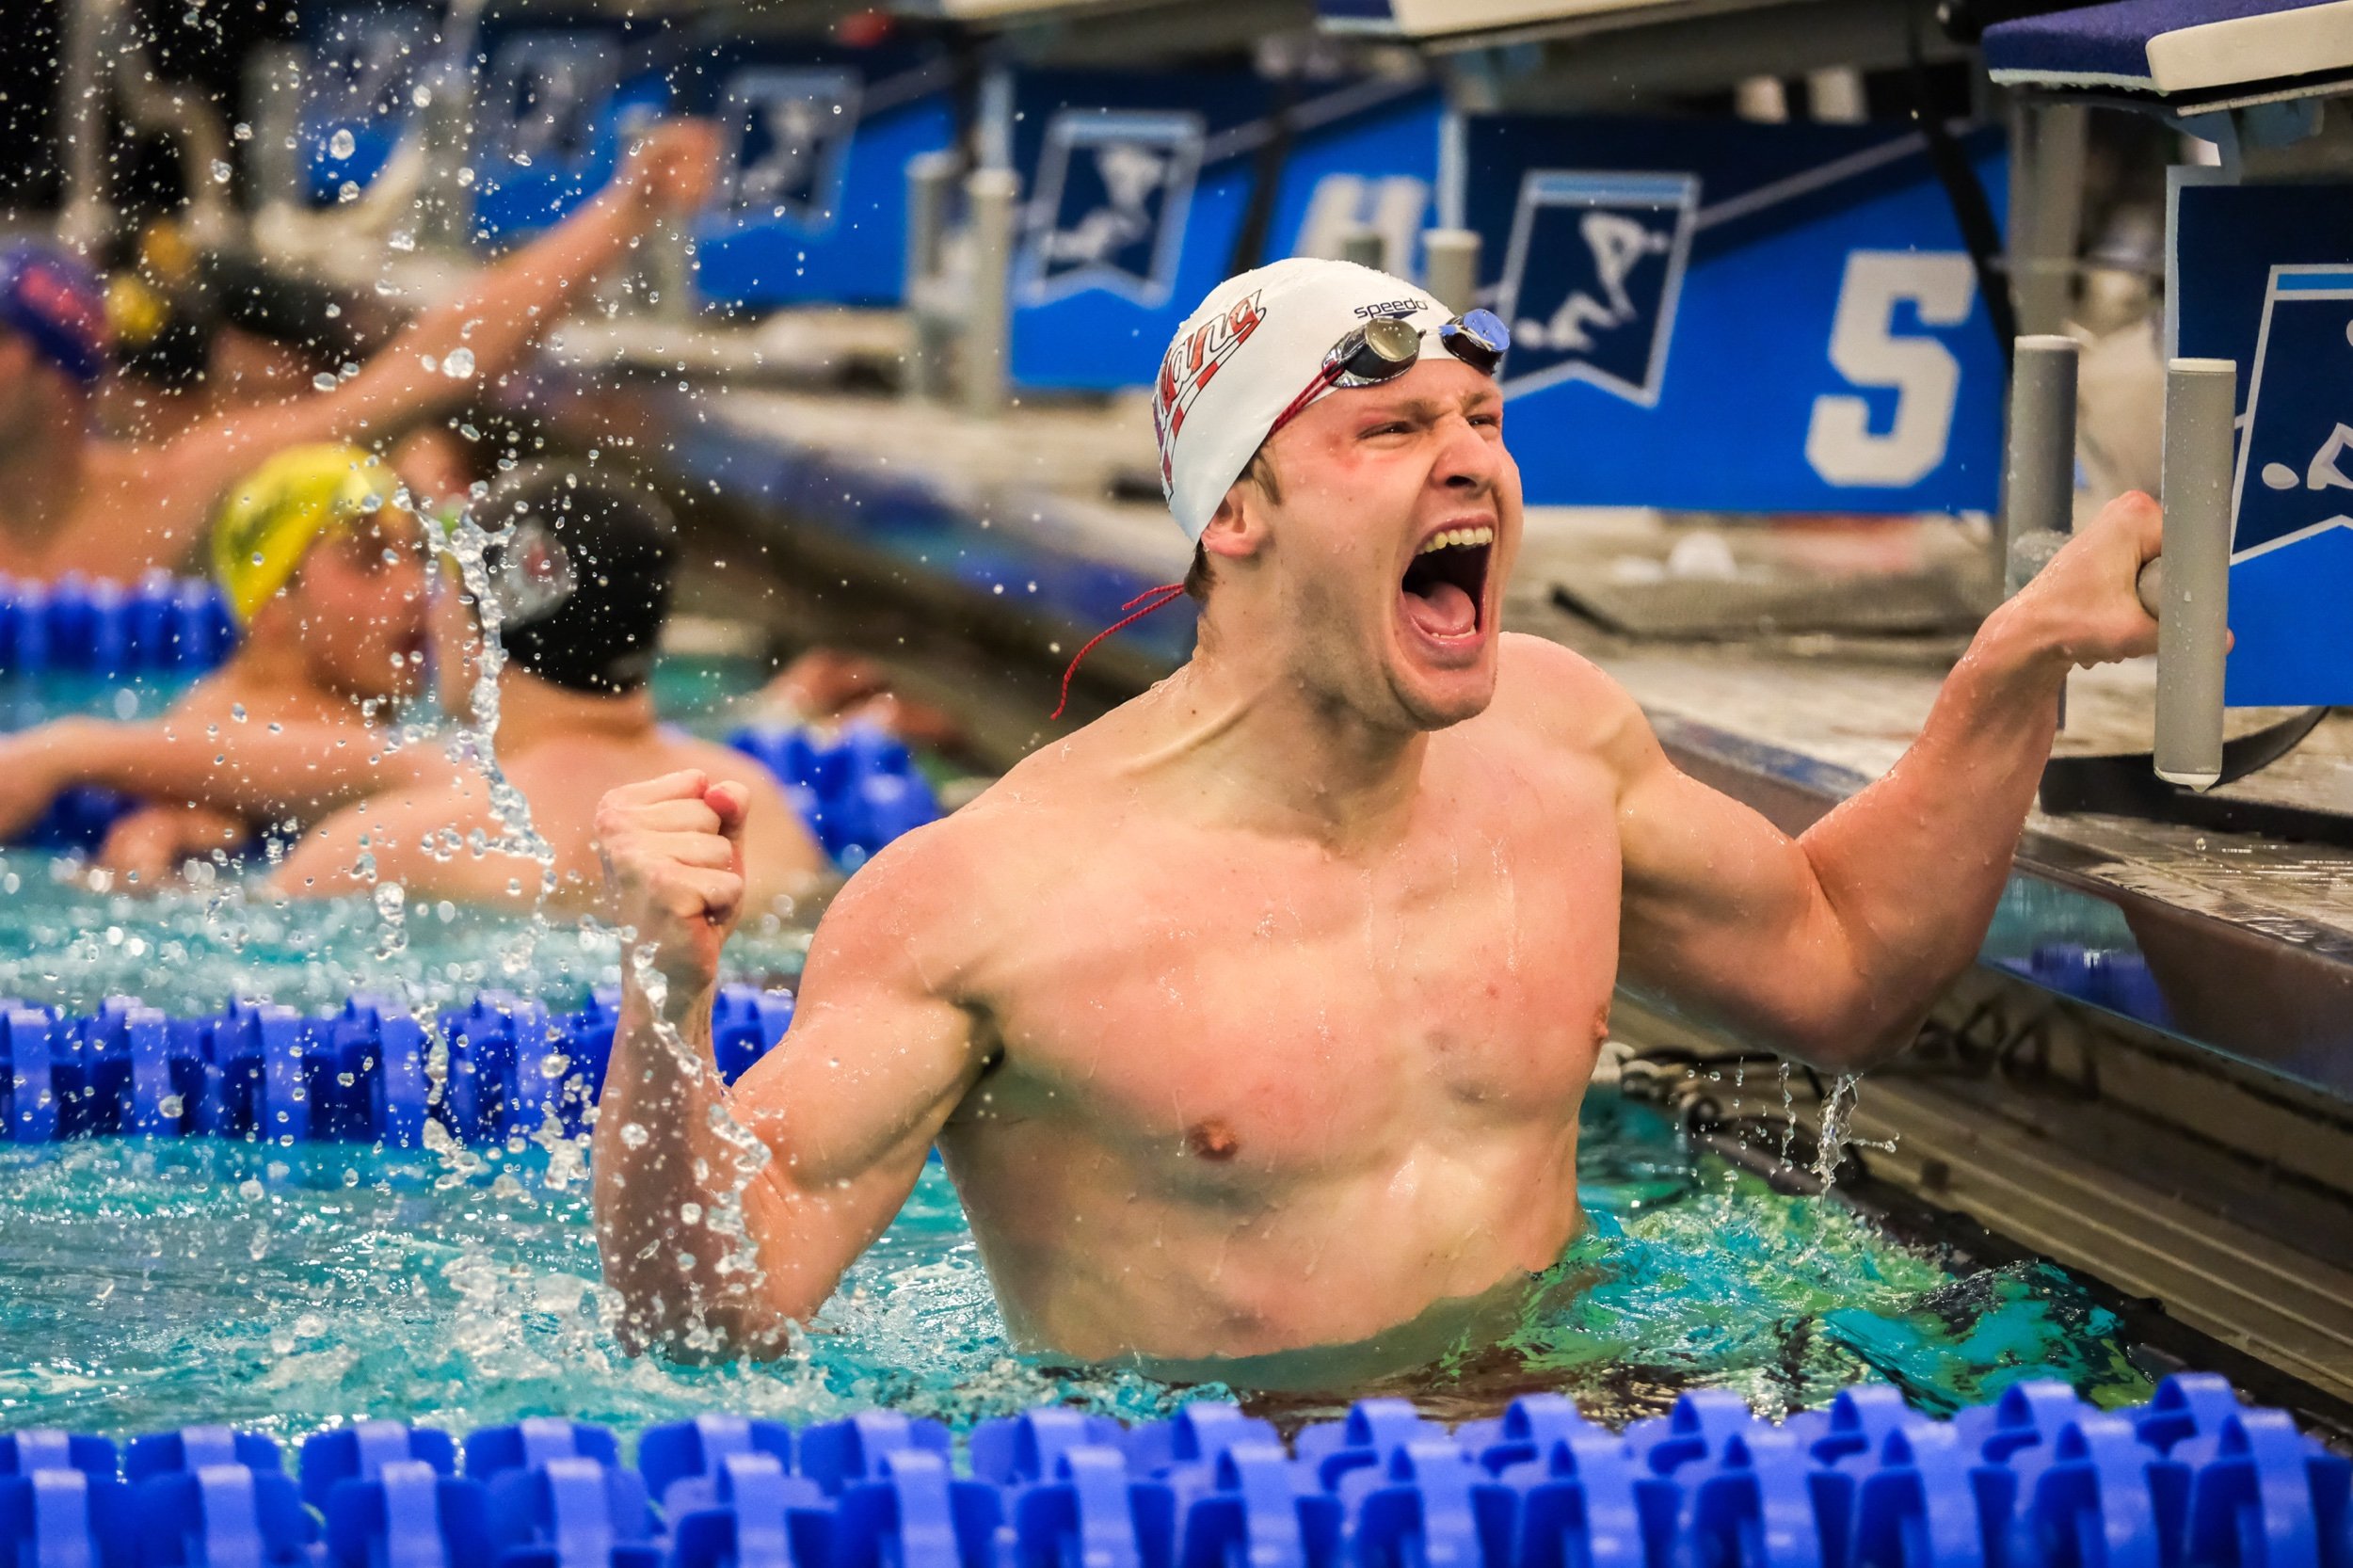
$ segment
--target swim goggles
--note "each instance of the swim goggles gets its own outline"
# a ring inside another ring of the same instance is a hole
[[[1316,376],[1269,426],[1269,437],[1298,416],[1327,390],[1375,385],[1399,377],[1418,362],[1423,334],[1401,316],[1376,316],[1343,335],[1327,355]],[[1440,342],[1459,360],[1485,375],[1494,376],[1509,347],[1510,334],[1503,321],[1491,311],[1476,309],[1447,321],[1437,328]]]

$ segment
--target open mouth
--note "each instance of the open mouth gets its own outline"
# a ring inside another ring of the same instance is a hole
[[[1401,602],[1407,617],[1416,627],[1435,639],[1455,639],[1473,636],[1481,630],[1487,572],[1495,536],[1493,526],[1481,525],[1444,530],[1425,542],[1405,571],[1401,584]]]

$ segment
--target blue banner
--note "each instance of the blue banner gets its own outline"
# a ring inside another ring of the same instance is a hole
[[[1997,504],[2004,366],[1971,262],[1919,133],[1897,127],[1490,115],[1467,119],[1457,141],[1464,222],[1482,236],[1481,300],[1506,318],[1514,341],[1502,369],[1512,440],[1530,504],[1627,504],[1732,512],[1990,510]],[[2001,140],[1986,130],[1963,140],[1973,167],[1999,210],[2004,193]]]
[[[2227,665],[2226,701],[2234,706],[2353,704],[2353,637],[2347,634],[2347,606],[2353,603],[2353,185],[2233,185],[2195,183],[2214,176],[2176,170],[2168,294],[2175,355],[2234,360],[2239,366],[2240,440],[2234,472],[2234,522],[2229,618],[2235,642]]]
[[[314,205],[331,205],[343,200],[344,190],[364,191],[382,171],[409,124],[419,64],[432,47],[430,19],[422,8],[387,7],[380,9],[337,11],[319,28],[304,83],[304,98],[296,134],[308,200]]]
[[[1289,88],[1245,72],[1196,73],[1016,71],[1000,99],[1011,118],[996,129],[1020,178],[1025,200],[1014,274],[1012,374],[1020,386],[1099,389],[1148,384],[1177,325],[1205,294],[1232,272],[1291,254],[1337,254],[1344,235],[1362,225],[1380,232],[1392,269],[1414,268],[1418,234],[1431,221],[1439,130],[1438,99],[1419,80],[1352,80]]]
[[[485,27],[475,63],[473,136],[470,161],[475,176],[472,212],[476,240],[508,243],[555,223],[600,190],[616,173],[627,136],[643,119],[660,113],[669,103],[668,72],[648,54],[647,41],[655,27],[618,19],[586,19],[575,24]]]
[[[696,225],[698,293],[711,302],[755,308],[817,301],[863,306],[893,306],[904,297],[906,164],[920,154],[950,147],[954,136],[947,62],[902,51],[874,56],[779,47],[730,49],[704,73],[714,90],[686,106],[714,116],[724,136],[723,182],[713,209]]]

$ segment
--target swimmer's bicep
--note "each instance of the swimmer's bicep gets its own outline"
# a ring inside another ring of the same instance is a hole
[[[980,1076],[984,1062],[973,1015],[942,987],[924,961],[922,938],[889,917],[887,899],[859,898],[846,891],[821,924],[808,957],[792,1025],[779,1048],[763,1057],[738,1083],[737,1098],[775,1146],[793,1151],[801,1181],[853,1181],[870,1173],[903,1174],[911,1183],[933,1139]]]

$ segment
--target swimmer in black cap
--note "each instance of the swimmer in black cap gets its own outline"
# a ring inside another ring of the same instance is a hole
[[[275,451],[300,443],[389,437],[488,384],[512,368],[602,270],[622,259],[659,217],[680,218],[703,205],[715,164],[713,131],[702,121],[674,120],[649,129],[608,189],[554,228],[487,270],[464,294],[423,313],[357,372],[329,390],[226,411],[152,447],[94,437],[93,394],[106,364],[108,340],[103,301],[87,268],[60,247],[27,241],[0,252],[0,575],[47,581],[72,570],[126,580],[152,567],[180,568],[190,559],[225,488]]]

